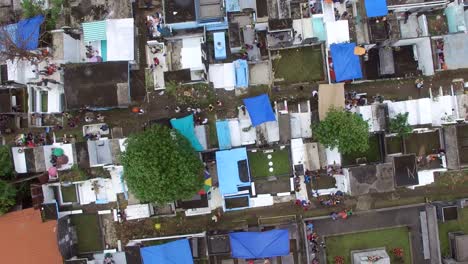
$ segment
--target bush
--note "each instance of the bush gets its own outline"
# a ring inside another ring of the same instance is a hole
[[[13,166],[10,147],[6,146],[0,146],[0,178],[3,179],[9,179],[12,177],[14,168]]]
[[[5,181],[1,180],[0,181],[0,215],[2,215],[8,212],[16,203],[15,199],[16,197],[16,189],[9,183]]]
[[[369,148],[369,126],[367,122],[362,119],[362,117],[354,113],[339,110],[335,108],[331,108],[327,114],[326,118],[313,128],[314,137],[322,144],[332,149],[337,147],[341,154],[345,154],[357,152],[366,152]]]
[[[177,200],[192,198],[203,186],[203,175],[204,167],[202,162],[192,147],[188,140],[176,131],[164,126],[156,125],[140,133],[131,135],[127,140],[127,145],[126,150],[122,155],[122,163],[124,167],[124,178],[128,185],[130,191],[140,200],[144,202],[153,202],[161,204]]]
[[[412,129],[408,122],[408,117],[409,113],[407,112],[403,114],[397,114],[394,118],[390,119],[389,125],[389,129],[391,133],[396,133],[400,136],[402,137],[412,132]]]

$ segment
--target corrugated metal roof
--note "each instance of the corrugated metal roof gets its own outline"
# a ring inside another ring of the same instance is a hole
[[[106,28],[106,21],[96,21],[94,22],[90,22],[84,23],[82,24],[84,36],[84,40],[85,42],[106,40],[107,39],[106,34],[107,29]]]

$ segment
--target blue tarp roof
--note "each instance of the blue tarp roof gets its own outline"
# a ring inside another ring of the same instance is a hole
[[[145,247],[141,248],[140,251],[144,264],[169,264],[182,263],[193,264],[193,259],[188,239],[182,239],[160,245]]]
[[[214,32],[213,35],[215,50],[215,59],[226,59],[226,47],[225,36],[225,32]]]
[[[229,122],[225,120],[223,121],[217,121],[216,124],[217,136],[220,150],[221,149],[230,149],[231,147],[231,140],[230,135]]]
[[[250,186],[250,182],[242,182],[239,176],[238,161],[247,160],[247,155],[246,148],[238,148],[234,149],[221,151],[216,151],[216,163],[218,174],[219,189],[222,195],[233,194],[238,193],[238,187],[243,186]]]
[[[355,43],[343,43],[339,44],[332,44],[330,47],[333,64],[333,68],[335,72],[336,77],[336,81],[339,82],[354,79],[358,79],[362,78],[362,73],[361,68],[360,61],[358,56],[354,54]]]
[[[20,20],[18,23],[5,26],[4,29],[8,34],[8,36],[18,48],[28,50],[34,50],[38,48],[39,44],[39,39],[40,27],[44,20],[44,16],[37,16],[32,18]]]
[[[261,94],[261,95],[254,97],[243,99],[243,101],[248,111],[253,126],[257,126],[265,122],[272,121],[277,121],[271,105],[269,97],[265,94]]]
[[[247,60],[239,59],[235,61],[234,60],[235,71],[236,83],[236,87],[248,87],[249,83],[249,72]]]
[[[276,229],[264,232],[237,232],[229,234],[232,254],[233,258],[250,259],[266,258],[289,255],[290,253],[289,231],[286,229]]]
[[[365,0],[365,5],[367,17],[371,18],[372,17],[378,17],[385,16],[388,14],[388,10],[386,0]]]
[[[194,128],[194,124],[193,115],[190,115],[185,117],[177,119],[171,119],[170,122],[173,128],[180,132],[182,135],[188,139],[192,146],[196,151],[202,151],[203,149],[195,134]]]

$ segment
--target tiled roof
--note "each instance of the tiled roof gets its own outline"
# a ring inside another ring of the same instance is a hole
[[[10,263],[21,264],[40,263],[59,264],[63,263],[62,258],[59,252],[58,248],[56,230],[56,221],[50,221],[43,223],[40,215],[40,211],[31,208],[20,211],[9,213],[0,217],[0,239],[1,263]]]

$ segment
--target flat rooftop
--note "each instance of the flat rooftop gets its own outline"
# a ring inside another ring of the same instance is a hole
[[[64,71],[65,104],[67,109],[78,109],[82,107],[88,106],[92,108],[108,108],[128,106],[130,99],[129,100],[128,71],[128,62],[106,62],[102,63],[87,63],[65,64]]]

